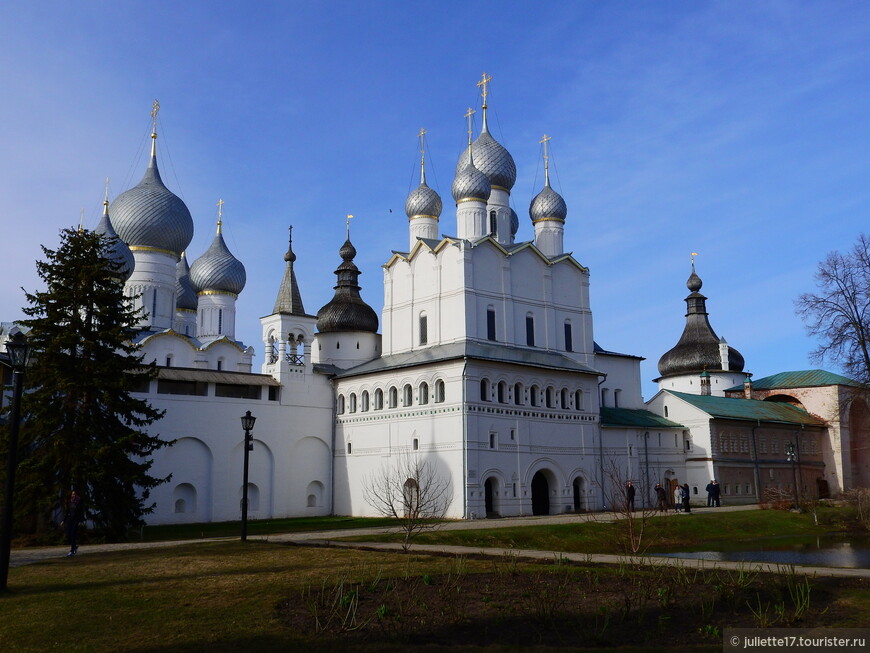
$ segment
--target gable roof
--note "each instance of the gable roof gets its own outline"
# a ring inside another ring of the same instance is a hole
[[[652,428],[685,428],[684,426],[660,416],[648,410],[606,407],[600,407],[600,427],[629,427]]]
[[[762,390],[819,387],[835,385],[858,387],[859,383],[846,377],[820,369],[784,372],[761,378],[751,382],[753,390]],[[728,389],[725,391],[734,391],[743,390],[743,384]]]
[[[793,424],[800,424],[816,426],[825,426],[825,422],[801,409],[787,403],[715,396],[705,396],[666,390],[664,392],[684,401],[714,418]]]

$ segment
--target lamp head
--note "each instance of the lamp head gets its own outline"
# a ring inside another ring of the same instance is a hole
[[[29,350],[29,346],[26,336],[19,331],[10,336],[6,343],[6,349],[10,359],[11,368],[18,372],[22,372],[26,366]]]
[[[247,433],[253,430],[256,419],[256,417],[252,415],[249,409],[241,418],[242,427]]]

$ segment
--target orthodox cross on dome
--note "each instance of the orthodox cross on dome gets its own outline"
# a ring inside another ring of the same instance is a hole
[[[217,204],[218,210],[217,233],[221,235],[222,229],[222,207],[225,202],[220,198]]]
[[[549,180],[548,161],[549,157],[548,152],[548,143],[551,137],[545,134],[539,142],[543,145],[543,152],[545,175],[545,185],[549,186]]]
[[[470,106],[464,116],[467,119],[468,127],[467,131],[468,135],[468,145],[470,146],[472,142],[472,121],[471,119],[474,113],[476,113]]]
[[[85,210],[83,206],[80,210],[80,219],[79,223],[78,232],[81,233],[83,232],[83,228],[84,214]]]
[[[481,81],[477,82],[477,86],[481,88],[483,117],[482,122],[482,129],[486,131],[487,103],[488,90],[487,85],[492,80],[492,76],[484,72],[482,75]]]
[[[107,211],[109,204],[109,177],[106,177],[105,184],[105,190],[104,203],[103,203],[106,210]]]
[[[425,184],[425,135],[428,131],[421,127],[418,135],[420,147],[421,157],[421,184]]]
[[[698,256],[698,253],[694,252],[692,252],[691,255],[691,261],[692,265],[694,265],[694,261],[696,256]]]
[[[160,107],[159,101],[155,99],[152,106],[152,109],[150,113],[152,120],[152,132],[151,136],[152,140],[152,147],[151,154],[153,158],[156,154],[156,137],[157,139],[156,127],[157,117]]]
[[[346,219],[346,240],[349,241],[350,239],[349,230],[350,220],[355,217],[351,214],[347,214]]]

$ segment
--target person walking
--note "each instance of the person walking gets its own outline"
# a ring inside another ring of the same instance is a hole
[[[626,485],[626,496],[627,510],[630,512],[634,512],[635,506],[635,500],[636,490],[633,485],[632,481],[628,481]]]
[[[60,526],[65,529],[70,546],[70,550],[66,557],[74,556],[77,552],[78,547],[77,540],[79,525],[83,519],[84,512],[81,498],[74,489],[70,495],[64,518]]]
[[[712,483],[713,490],[712,494],[713,506],[720,507],[721,488],[717,480],[713,480]]]
[[[658,482],[655,487],[655,492],[657,499],[657,506],[658,510],[662,512],[666,512],[667,508],[666,503],[666,494],[665,489]]]
[[[691,513],[690,502],[690,495],[688,483],[684,483],[681,489],[683,509],[685,513]]]
[[[711,480],[705,488],[707,493],[707,507],[712,507],[714,504],[714,498],[713,500],[714,492],[714,483],[715,481],[711,479]]]
[[[674,491],[673,495],[675,512],[680,512],[682,508],[682,488],[679,484],[674,487]]]

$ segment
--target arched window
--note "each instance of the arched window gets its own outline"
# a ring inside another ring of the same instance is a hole
[[[419,345],[426,345],[428,341],[428,329],[427,316],[425,311],[420,313],[419,318]]]
[[[573,352],[573,346],[572,325],[570,320],[566,320],[564,324],[564,328],[565,350],[568,352]]]
[[[445,401],[445,381],[438,379],[435,384],[435,403],[441,403]]]
[[[487,335],[487,339],[491,341],[496,341],[496,314],[495,310],[493,306],[488,306],[486,315]]]
[[[507,385],[505,381],[500,381],[497,386],[497,401],[500,403],[506,403],[507,399]]]
[[[384,400],[383,390],[379,388],[375,390],[374,397],[374,410],[383,410],[383,398]]]
[[[342,394],[338,396],[337,410],[337,414],[341,415],[345,413],[345,398]]]
[[[419,448],[419,440],[416,438],[413,439],[412,447],[414,451],[417,451]]]
[[[357,397],[355,393],[351,393],[349,396],[349,412],[354,414],[357,410]]]
[[[364,391],[361,395],[361,412],[365,412],[369,411],[370,407],[370,396],[368,391]]]
[[[353,443],[349,442],[347,444],[347,454],[352,454],[352,444]]]
[[[515,383],[513,388],[514,400],[514,404],[518,405],[522,405],[524,397],[523,396],[523,387],[521,383]]]
[[[421,405],[425,405],[429,403],[429,388],[428,383],[424,382],[419,385],[419,394],[418,403]]]
[[[497,234],[497,214],[495,210],[491,210],[489,216],[489,233],[494,236]]]
[[[566,410],[569,406],[569,398],[567,389],[563,388],[560,394],[560,400],[561,408]]]
[[[490,383],[488,379],[485,378],[480,380],[480,397],[481,401],[487,402],[491,401]]]
[[[533,313],[528,313],[525,320],[526,326],[526,338],[528,346],[535,346],[535,321]]]
[[[388,397],[388,404],[389,408],[396,408],[398,405],[398,392],[396,387],[392,386],[389,390]]]
[[[546,407],[550,408],[554,408],[554,389],[551,387],[547,387],[545,393]]]
[[[530,405],[536,408],[539,404],[539,389],[537,385],[533,385],[530,389],[529,398],[530,396]]]
[[[406,384],[403,389],[403,405],[408,406],[412,405],[413,399],[413,389],[410,384]]]
[[[583,410],[584,406],[583,391],[581,390],[576,390],[574,394],[574,404],[575,410]]]

